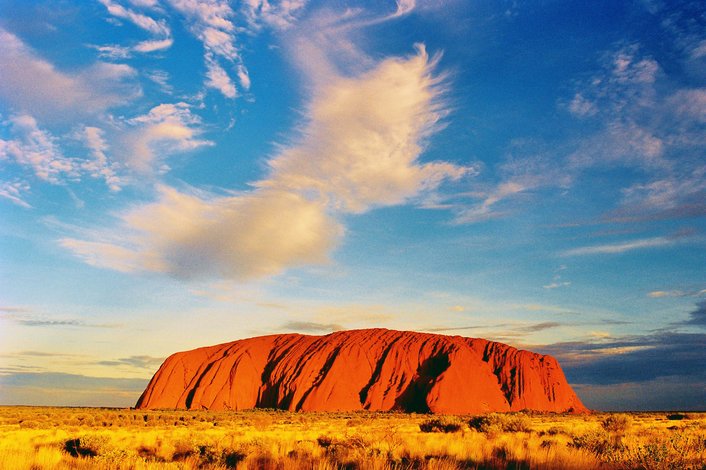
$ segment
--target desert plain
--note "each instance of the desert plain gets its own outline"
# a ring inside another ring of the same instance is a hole
[[[290,469],[569,469],[706,469],[706,413],[674,412],[561,414],[551,413],[499,413],[480,415],[439,415],[389,412],[292,412],[260,409],[245,411],[155,410],[0,406],[0,468],[5,470],[24,469]]]

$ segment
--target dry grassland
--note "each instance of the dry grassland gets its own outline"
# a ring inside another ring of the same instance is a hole
[[[188,469],[199,468],[278,469],[457,469],[586,469],[590,468],[623,469],[706,469],[706,413],[652,413],[572,415],[541,414],[497,414],[482,416],[438,416],[391,413],[296,413],[261,410],[241,412],[179,411],[146,411],[126,409],[43,408],[39,407],[0,407],[0,469]]]

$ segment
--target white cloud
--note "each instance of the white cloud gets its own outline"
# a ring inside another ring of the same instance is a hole
[[[251,85],[251,81],[247,70],[241,63],[237,68],[238,79],[241,85],[245,90],[249,90]]]
[[[680,297],[684,296],[684,292],[680,291],[652,291],[647,294],[647,296],[652,298],[675,297]]]
[[[297,14],[301,12],[307,4],[307,0],[284,0],[280,1],[258,0],[245,0],[241,8],[249,23],[252,28],[259,28],[262,23],[280,30],[286,29],[292,26],[296,20]]]
[[[585,101],[595,105],[596,113],[590,114],[602,121],[602,130],[584,139],[577,150],[570,155],[566,164],[568,170],[577,174],[592,167],[615,168],[624,167],[639,170],[637,181],[622,189],[623,197],[618,207],[607,215],[608,221],[627,222],[699,216],[706,213],[706,205],[703,201],[706,193],[706,166],[700,159],[689,156],[702,153],[706,142],[702,125],[706,120],[706,91],[702,88],[676,88],[655,60],[641,53],[640,45],[632,45],[622,48],[610,55],[602,74],[597,75],[576,96],[581,98],[575,114],[581,115],[581,104]]]
[[[564,251],[561,256],[577,256],[601,254],[619,254],[634,250],[652,248],[673,245],[677,240],[673,238],[661,237],[653,237],[655,238],[640,239],[621,243],[597,245],[591,246],[581,247]]]
[[[66,157],[60,147],[56,137],[38,126],[37,121],[30,115],[12,116],[6,124],[14,138],[8,140],[0,139],[0,160],[11,160],[20,166],[31,170],[38,179],[53,184],[63,184],[78,181],[86,174],[94,178],[103,179],[112,191],[119,191],[124,182],[117,174],[118,165],[107,158],[108,145],[105,140],[103,131],[99,128],[87,126],[75,137],[83,142],[88,149],[92,158],[87,160],[83,159]],[[19,197],[18,191],[29,189],[26,183],[16,183],[9,187],[5,187],[5,197]]]
[[[598,111],[596,105],[592,102],[588,100],[579,93],[576,93],[574,97],[571,101],[569,105],[569,109],[571,113],[577,116],[582,117],[591,116],[595,115]]]
[[[143,41],[137,44],[133,49],[138,52],[147,53],[167,49],[171,47],[173,43],[173,39],[169,38],[165,38],[167,39],[149,40]]]
[[[130,248],[123,247],[116,243],[103,242],[80,240],[69,238],[64,238],[58,241],[61,246],[73,252],[77,257],[81,259],[87,264],[98,267],[103,267],[122,272],[131,272],[137,270],[137,266],[146,262],[143,254]]]
[[[706,122],[706,88],[700,88],[696,89],[686,89],[678,91],[675,95],[670,98],[670,103],[678,114],[684,117],[694,119],[702,123]]]
[[[551,188],[569,188],[586,173],[596,168],[611,170],[632,169],[630,179],[616,177],[615,182],[630,181],[629,185],[622,189],[624,196],[618,208],[606,215],[609,220],[622,222],[644,220],[653,217],[673,218],[703,215],[706,211],[703,196],[706,192],[706,165],[686,153],[701,152],[705,142],[701,123],[706,122],[706,92],[701,88],[676,89],[668,82],[660,65],[652,58],[644,54],[637,44],[619,48],[605,56],[602,70],[573,93],[573,97],[565,102],[567,110],[576,117],[594,122],[599,129],[576,140],[572,151],[567,147],[542,151],[553,161],[534,169],[535,155],[516,157],[515,164],[530,167],[524,174],[512,174],[501,178],[499,183],[486,190],[476,190],[472,196],[482,200],[474,205],[458,210],[457,223],[470,223],[505,216],[510,212],[503,208],[530,191]]]
[[[640,59],[636,57],[637,46],[630,46],[618,52],[613,59],[613,76],[616,81],[620,83],[654,83],[660,68],[657,62],[650,58],[646,58]]]
[[[670,168],[670,162],[664,158],[665,142],[648,129],[631,122],[624,123],[615,121],[606,125],[604,130],[589,138],[585,139],[577,151],[570,155],[568,159],[569,166],[577,170],[601,166],[627,166],[650,170],[662,170]]]
[[[434,62],[430,61],[424,49],[420,48],[417,55],[407,59],[388,59],[373,70],[354,79],[340,77],[316,93],[309,110],[310,122],[304,129],[301,143],[287,149],[270,161],[271,175],[267,180],[257,183],[261,187],[275,187],[310,194],[326,199],[339,210],[350,212],[363,212],[371,207],[398,204],[426,189],[433,189],[446,179],[459,179],[468,169],[443,162],[418,164],[417,159],[423,148],[424,140],[437,129],[444,111],[439,100],[441,85],[431,72]]]
[[[201,122],[200,118],[192,113],[189,105],[182,102],[174,104],[162,104],[153,108],[145,115],[139,116],[128,121],[132,127],[117,138],[122,142],[120,152],[126,164],[138,172],[147,173],[154,171],[157,167],[167,156],[177,153],[189,151],[200,147],[213,145],[212,141],[197,138],[202,131],[200,127]]]
[[[532,151],[529,156],[523,155],[515,156],[500,167],[501,181],[487,189],[475,191],[467,195],[481,201],[472,205],[457,207],[456,212],[455,222],[460,224],[480,222],[505,216],[513,210],[517,200],[523,197],[530,197],[533,192],[546,188],[564,188],[569,186],[572,180],[572,175],[564,169],[540,153]],[[514,144],[516,150],[525,153],[530,146],[527,142],[519,141]]]
[[[153,8],[158,6],[159,4],[159,0],[129,0],[129,2],[135,6],[145,8]]]
[[[173,43],[170,29],[164,20],[157,20],[147,15],[133,11],[112,0],[99,0],[107,9],[110,14],[118,18],[124,19],[129,21],[140,28],[152,34],[155,38],[143,41],[130,48],[117,46],[98,46],[99,51],[109,56],[112,54],[115,56],[119,54],[125,57],[129,57],[131,51],[136,51],[142,53],[147,53],[170,48]],[[149,2],[139,1],[137,2],[130,2],[135,6],[144,8],[157,6],[155,2]]]
[[[99,128],[87,126],[84,130],[82,137],[94,160],[84,162],[81,167],[90,173],[94,178],[103,178],[111,191],[120,191],[123,182],[116,172],[117,165],[114,163],[110,163],[106,154],[108,146],[104,138],[104,132]]]
[[[652,291],[647,294],[648,297],[653,298],[680,297],[698,297],[706,295],[706,289],[702,289],[698,290],[671,290],[667,291],[661,290]]]
[[[706,57],[706,39],[701,41],[694,47],[693,48],[691,52],[691,58],[694,59],[699,59],[703,57]]]
[[[161,187],[159,201],[127,213],[122,217],[126,231],[119,242],[86,241],[68,238],[60,243],[90,264],[122,271],[144,270],[167,273],[180,278],[219,276],[236,279],[248,279],[277,274],[287,267],[326,262],[328,253],[335,247],[343,231],[342,227],[327,214],[325,206],[318,201],[310,201],[297,194],[272,190],[259,191],[241,197],[200,197],[181,193],[167,187]]]
[[[37,116],[48,116],[66,118],[65,112],[70,111],[74,114],[82,115],[98,113],[110,107],[128,102],[142,94],[139,86],[132,80],[137,73],[128,65],[99,62],[74,74],[67,74],[57,70],[52,64],[40,58],[15,35],[0,27],[0,68],[2,75],[0,82],[0,98],[15,107],[17,112],[24,112]]]
[[[156,20],[149,16],[131,10],[111,0],[99,0],[107,9],[110,14],[116,17],[127,20],[144,30],[152,34],[155,38],[142,41],[132,47],[116,46],[99,46],[98,48],[102,55],[113,58],[125,58],[130,57],[132,51],[143,53],[147,53],[167,49],[171,47],[173,43],[171,36],[171,31],[164,20]],[[151,6],[135,4],[137,6]]]
[[[126,59],[131,57],[132,53],[131,49],[128,47],[113,45],[105,45],[103,46],[92,46],[98,51],[100,58],[106,58],[112,60],[119,60]]]
[[[558,282],[560,281],[556,281],[549,284],[542,286],[545,289],[551,290],[570,286],[572,282],[568,281],[564,281]]]
[[[168,94],[172,94],[174,88],[169,84],[170,77],[169,73],[163,70],[154,70],[146,73],[147,78],[157,84],[163,92]]]
[[[220,58],[230,64],[234,64],[239,69],[245,70],[238,50],[235,45],[236,33],[237,29],[231,20],[235,14],[228,2],[220,0],[168,0],[174,8],[185,16],[190,24],[190,28],[196,37],[203,43],[205,54],[204,54],[207,71],[207,86],[218,90],[227,98],[235,98],[237,94],[233,80],[219,62]]]
[[[46,131],[39,128],[35,119],[28,115],[11,116],[8,123],[15,138],[10,140],[0,139],[0,160],[12,159],[20,166],[30,168],[37,177],[50,183],[58,184],[68,179],[77,179],[79,175],[79,166],[76,160],[64,156],[54,137]]]
[[[408,14],[414,10],[416,5],[416,0],[397,0],[397,9],[393,16],[398,17]]]
[[[357,76],[376,67],[378,63],[370,57],[356,44],[355,33],[366,27],[385,21],[387,17],[367,18],[361,10],[347,10],[343,13],[337,13],[326,9],[316,11],[309,15],[294,28],[285,32],[283,44],[287,49],[288,58],[293,61],[295,65],[317,89],[323,88],[328,83],[342,75]]]
[[[110,14],[118,18],[127,20],[144,30],[158,36],[170,36],[170,30],[164,21],[158,21],[146,15],[138,13],[123,6],[111,0],[99,0],[107,9]]]
[[[486,220],[503,216],[504,212],[494,209],[495,205],[505,200],[515,197],[515,196],[532,188],[517,181],[506,181],[499,184],[487,194],[479,204],[459,210],[456,215],[455,222],[460,224],[480,222]]]
[[[624,205],[630,207],[640,206],[640,211],[662,211],[672,209],[690,199],[695,200],[706,192],[706,166],[694,170],[692,174],[681,177],[671,176],[641,184],[637,184],[624,189]]]
[[[230,77],[227,73],[210,54],[206,54],[206,78],[207,76],[206,86],[220,91],[226,98],[235,98],[237,94],[235,85]]]
[[[23,181],[16,180],[11,182],[5,181],[0,181],[0,198],[4,198],[9,200],[15,204],[25,208],[31,208],[31,205],[23,199],[23,194],[30,190],[29,184]]]
[[[341,239],[344,229],[334,216],[345,212],[360,213],[377,206],[400,204],[424,192],[433,190],[446,179],[460,178],[467,170],[445,162],[418,163],[424,140],[436,129],[443,112],[439,98],[442,86],[432,73],[433,65],[422,47],[417,54],[405,59],[387,59],[373,70],[357,78],[339,78],[315,93],[308,110],[308,123],[303,129],[299,140],[270,161],[270,173],[267,178],[253,184],[255,190],[239,195],[224,197],[185,194],[163,186],[157,201],[122,214],[120,227],[87,240],[66,237],[60,243],[90,264],[126,271],[157,271],[184,278],[216,276],[244,280],[277,274],[290,267],[327,262],[330,253]],[[183,122],[189,120],[188,107],[163,105],[152,110],[149,115],[132,120],[148,126],[161,125],[166,117],[180,116],[175,127],[184,132]]]

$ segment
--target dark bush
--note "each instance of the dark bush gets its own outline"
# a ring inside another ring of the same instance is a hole
[[[317,442],[319,446],[325,449],[329,448],[333,443],[333,439],[331,437],[325,436],[321,436],[317,438]]]
[[[80,438],[72,439],[66,441],[64,445],[64,451],[73,457],[94,457],[98,454],[92,449],[88,448],[82,446]]]
[[[80,438],[70,439],[64,443],[64,451],[74,457],[95,457],[111,449],[108,448],[108,439],[106,436],[98,435],[87,435]]]
[[[511,432],[527,432],[531,431],[529,418],[523,414],[505,415],[493,413],[494,414],[475,416],[470,419],[468,424],[471,429],[484,433]]]
[[[432,432],[436,432],[451,433],[460,431],[462,429],[462,425],[460,423],[448,420],[445,420],[434,418],[425,421],[419,425],[420,431],[427,433]]]
[[[236,468],[238,464],[244,460],[247,454],[237,451],[225,451],[223,454],[223,462],[227,468]]]

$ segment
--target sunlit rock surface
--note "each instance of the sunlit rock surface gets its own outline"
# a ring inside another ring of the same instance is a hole
[[[552,357],[516,349],[507,345],[482,339],[380,329],[339,331],[325,336],[286,334],[258,337],[177,353],[167,358],[150,382],[137,403],[137,408],[233,409],[268,408],[310,411],[392,410],[454,414],[528,410],[552,412],[582,412],[587,411],[568,383],[557,361]]]

